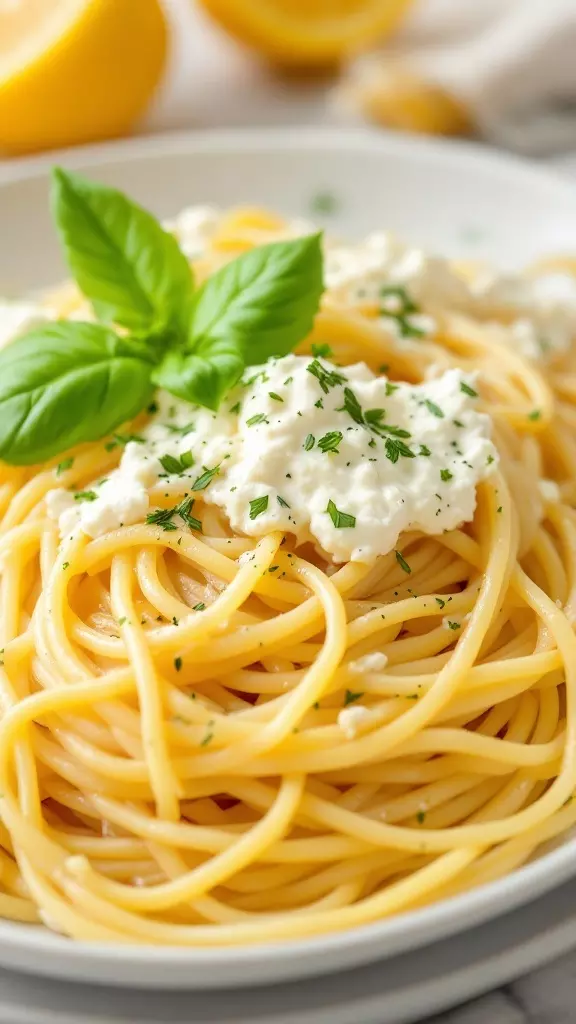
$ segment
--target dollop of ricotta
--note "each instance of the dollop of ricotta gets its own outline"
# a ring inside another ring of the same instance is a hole
[[[150,490],[155,487],[165,496],[186,494],[222,508],[235,531],[256,538],[277,529],[294,535],[298,543],[311,542],[336,563],[351,560],[369,563],[396,546],[400,534],[411,528],[435,535],[472,519],[476,504],[476,484],[490,473],[497,461],[489,418],[475,408],[474,378],[454,368],[424,384],[391,383],[386,377],[378,377],[363,363],[339,368],[325,359],[291,355],[252,369],[223,402],[217,414],[159,393],[158,410],[138,440],[127,442],[119,466],[103,484],[95,484],[89,501],[61,491],[48,495],[48,513],[59,520],[63,533],[79,525],[89,536],[144,519],[150,504]],[[181,461],[175,472],[169,458]]]

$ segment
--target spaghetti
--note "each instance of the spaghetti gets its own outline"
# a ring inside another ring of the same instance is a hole
[[[337,567],[313,549],[275,531],[257,540],[233,532],[224,514],[197,494],[204,532],[140,523],[91,539],[78,531],[62,539],[46,512],[45,495],[56,487],[85,488],[119,464],[120,449],[98,443],[78,446],[70,458],[30,468],[1,467],[1,690],[4,714],[0,727],[0,916],[44,924],[77,940],[212,946],[283,940],[357,926],[467,890],[509,873],[576,823],[576,512],[575,370],[571,353],[539,366],[502,344],[487,325],[447,308],[437,312],[437,333],[401,345],[368,304],[344,304],[329,294],[301,353],[328,341],[339,365],[362,360],[375,371],[385,362],[390,379],[419,383],[437,366],[478,370],[482,404],[493,420],[500,470],[479,485],[475,520],[438,537],[408,532],[399,545],[410,564],[409,576],[391,551],[371,565],[351,562]],[[251,212],[224,217],[195,266],[200,277],[236,253],[287,230],[272,216]],[[73,313],[80,300],[68,289],[48,299],[64,316]],[[342,729],[342,711],[363,708],[352,729]]]

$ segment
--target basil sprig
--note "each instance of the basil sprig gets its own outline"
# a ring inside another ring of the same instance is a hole
[[[48,459],[77,444],[99,439],[139,413],[149,402],[156,385],[183,399],[216,410],[227,391],[238,381],[246,365],[263,363],[270,357],[287,355],[311,329],[323,289],[323,265],[320,234],[255,248],[227,264],[195,289],[193,274],[174,237],[164,230],[152,215],[117,191],[56,168],[52,177],[52,210],[70,270],[100,323],[61,321],[37,328],[0,351],[0,458],[14,465],[27,465]]]

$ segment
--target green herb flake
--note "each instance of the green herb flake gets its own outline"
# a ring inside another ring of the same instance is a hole
[[[439,606],[442,610],[445,606],[446,602],[442,599],[438,597],[435,597],[435,601]]]
[[[195,605],[194,605],[192,610],[198,611],[199,612],[205,610],[206,606],[204,602],[199,602]]]
[[[268,494],[254,499],[249,502],[250,511],[249,512],[249,516],[250,520],[255,520],[260,515],[267,511],[269,499]]]
[[[464,381],[460,381],[460,391],[469,396],[474,398],[478,397],[478,392],[469,385]]]
[[[312,355],[316,358],[326,358],[330,359],[333,355],[333,351],[330,345],[326,343],[317,344],[313,343],[311,347]]]
[[[535,422],[539,420],[541,416],[541,410],[537,409],[533,409],[528,415],[528,420]]]
[[[453,478],[452,472],[448,469],[440,469],[440,476],[442,481],[447,482]]]
[[[70,565],[69,561],[65,561],[62,565],[62,569],[64,570],[68,569],[69,565]]]
[[[415,454],[404,442],[398,439],[390,437],[386,439],[385,446],[385,453],[387,458],[393,463],[397,463],[400,457],[414,458]]]
[[[429,399],[425,399],[424,402],[425,405],[432,415],[438,418],[444,418],[444,413],[439,406]]]
[[[419,811],[418,811],[416,816],[418,824],[423,824],[425,820],[426,816],[426,812],[425,812],[421,810]]]
[[[246,425],[250,427],[256,425],[263,423],[269,423],[264,413],[259,413],[252,416],[246,420]]]
[[[191,486],[191,490],[196,491],[200,491],[206,489],[214,477],[219,473],[220,465],[218,465],[210,469],[204,467],[204,473],[195,480]]]
[[[332,499],[330,499],[328,503],[326,511],[330,516],[334,526],[337,528],[353,528],[356,524],[356,517],[350,514],[338,510]]]
[[[395,550],[395,556],[397,562],[405,573],[410,574],[412,571],[410,566],[405,559],[400,551]]]
[[[191,451],[187,451],[178,457],[173,456],[170,454],[165,454],[159,458],[159,462],[167,473],[173,475],[180,475],[192,466],[194,461]]]
[[[351,704],[360,699],[364,696],[364,692],[354,692],[348,689],[346,689],[344,697],[344,701],[343,706],[346,707]]]
[[[343,435],[341,431],[330,431],[318,440],[318,448],[324,453],[339,454],[339,446],[343,439]]]
[[[316,358],[306,367],[307,371],[316,377],[324,394],[328,394],[330,390],[340,384],[346,383],[346,377],[338,372],[326,369]]]
[[[56,468],[56,476],[60,476],[60,475],[68,470],[73,467],[74,461],[74,457],[69,457],[59,463]]]
[[[200,521],[191,515],[191,511],[194,505],[195,499],[189,497],[184,499],[174,507],[167,509],[158,509],[148,514],[146,518],[146,524],[151,525],[160,525],[164,531],[175,531],[178,527],[173,522],[173,517],[178,516],[192,530],[202,532],[202,525]]]
[[[269,393],[268,391],[269,397],[278,402],[282,403],[285,401],[284,400],[278,393],[270,391]]]
[[[97,500],[98,496],[94,490],[88,490],[74,493],[74,500],[80,503],[87,502],[91,502]]]
[[[277,495],[277,501],[280,506],[285,508],[289,508],[291,507],[287,501],[282,497],[279,495]]]
[[[181,670],[182,666],[182,657],[178,656],[174,658],[174,666],[176,671],[178,672]]]
[[[305,451],[310,451],[314,447],[315,443],[315,436],[309,433],[305,439],[303,447]]]

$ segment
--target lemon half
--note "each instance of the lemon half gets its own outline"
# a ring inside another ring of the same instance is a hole
[[[0,0],[0,150],[12,154],[71,145],[118,135],[127,132],[147,104],[160,78],[165,62],[167,43],[166,23],[158,0]]]
[[[413,0],[201,0],[204,7],[229,33],[279,63],[289,65],[318,65],[334,63],[368,45],[384,38],[396,27]]]

